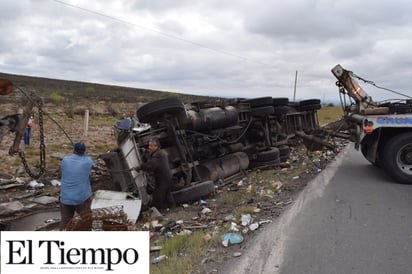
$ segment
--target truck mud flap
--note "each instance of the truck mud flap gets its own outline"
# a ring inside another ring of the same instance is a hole
[[[185,203],[187,202],[194,201],[206,196],[215,191],[215,186],[213,182],[214,181],[205,181],[198,184],[182,189],[177,191],[173,191],[172,194],[176,203],[179,204]]]

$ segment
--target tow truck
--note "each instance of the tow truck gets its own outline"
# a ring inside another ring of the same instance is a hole
[[[333,74],[337,79],[336,85],[338,86],[344,112],[344,115],[341,120],[334,123],[325,128],[331,134],[338,137],[345,138],[353,142],[357,150],[360,150],[364,157],[375,166],[380,167],[395,181],[404,184],[412,184],[412,97],[392,90],[386,89],[406,98],[407,99],[388,100],[381,102],[374,101],[358,83],[359,79],[376,86],[373,82],[364,79],[345,69],[339,64],[331,69]]]

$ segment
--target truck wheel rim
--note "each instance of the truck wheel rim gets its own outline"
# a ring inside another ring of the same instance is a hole
[[[409,175],[412,175],[412,144],[408,144],[404,146],[399,150],[397,158],[397,164],[401,170],[405,173]]]

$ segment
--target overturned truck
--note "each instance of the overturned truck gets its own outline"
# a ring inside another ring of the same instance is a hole
[[[199,102],[184,103],[175,97],[151,101],[137,109],[135,118],[116,121],[114,128],[118,148],[102,155],[114,181],[124,192],[132,192],[141,199],[143,205],[150,206],[150,196],[148,189],[152,180],[151,176],[143,172],[138,172],[133,168],[143,163],[148,141],[155,136],[160,140],[161,146],[167,153],[173,177],[173,188],[172,193],[177,203],[183,203],[199,199],[215,191],[217,187],[244,175],[246,170],[288,161],[291,146],[303,137],[311,135],[318,130],[317,110],[321,108],[319,99],[304,100],[299,102],[289,102],[288,98],[261,97],[252,99],[222,99]]]

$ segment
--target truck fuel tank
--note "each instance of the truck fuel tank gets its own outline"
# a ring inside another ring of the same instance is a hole
[[[207,131],[215,129],[224,128],[236,125],[238,122],[238,112],[236,108],[232,106],[227,106],[223,108],[217,107],[202,109],[199,111],[189,110],[187,113],[187,117],[189,121],[189,128],[200,131]]]

